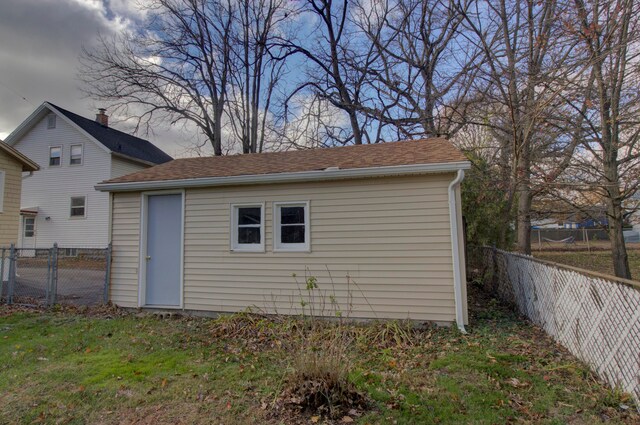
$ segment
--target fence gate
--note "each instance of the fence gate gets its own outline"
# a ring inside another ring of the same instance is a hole
[[[55,244],[49,248],[16,248],[12,245],[8,248],[1,248],[0,259],[0,302],[39,305],[69,304],[78,305],[94,305],[107,302],[111,253],[111,246],[104,248],[59,247]]]

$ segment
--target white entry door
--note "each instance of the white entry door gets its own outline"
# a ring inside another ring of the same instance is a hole
[[[182,194],[164,194],[162,195],[148,195],[146,201],[146,254],[144,258],[145,266],[145,306],[174,307],[180,307],[182,295],[182,220]]]
[[[20,252],[20,256],[25,257],[35,257],[36,239],[36,215],[22,215],[21,238]]]

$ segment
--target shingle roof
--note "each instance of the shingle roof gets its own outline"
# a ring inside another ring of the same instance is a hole
[[[37,171],[39,168],[38,164],[11,146],[0,140],[0,149],[12,157],[22,165],[22,171],[25,172]]]
[[[124,176],[109,180],[103,183],[146,182],[251,175],[262,175],[323,170],[337,166],[340,170],[376,167],[448,163],[466,161],[466,157],[445,138],[432,138],[418,140],[366,145],[355,145],[342,147],[240,155],[179,159]]]
[[[162,164],[172,160],[173,158],[148,141],[109,127],[104,126],[93,120],[81,116],[50,103],[55,108],[73,122],[113,152],[144,161],[155,164]]]

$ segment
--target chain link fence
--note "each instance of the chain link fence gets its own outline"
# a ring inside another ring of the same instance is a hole
[[[55,304],[94,305],[107,302],[111,254],[111,246],[102,249],[77,247],[69,248],[55,245],[50,248],[16,248],[12,245],[8,248],[0,248],[0,301],[9,304],[30,304],[51,306]]]
[[[640,283],[536,259],[532,257],[485,247],[469,247],[468,252],[468,275],[473,279],[480,280],[502,300],[514,306],[534,323],[541,327],[558,342],[587,364],[604,380],[614,388],[619,388],[633,396],[640,407]]]

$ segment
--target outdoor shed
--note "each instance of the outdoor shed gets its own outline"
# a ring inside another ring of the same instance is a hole
[[[464,325],[467,320],[466,291],[460,193],[460,183],[469,164],[462,153],[444,138],[434,138],[381,144],[217,157],[180,159],[97,184],[96,189],[111,193],[111,221],[110,232],[113,254],[110,282],[110,299],[119,306],[215,312],[236,312],[248,309],[268,313],[294,314],[314,310],[314,314],[371,319],[407,319]]]

